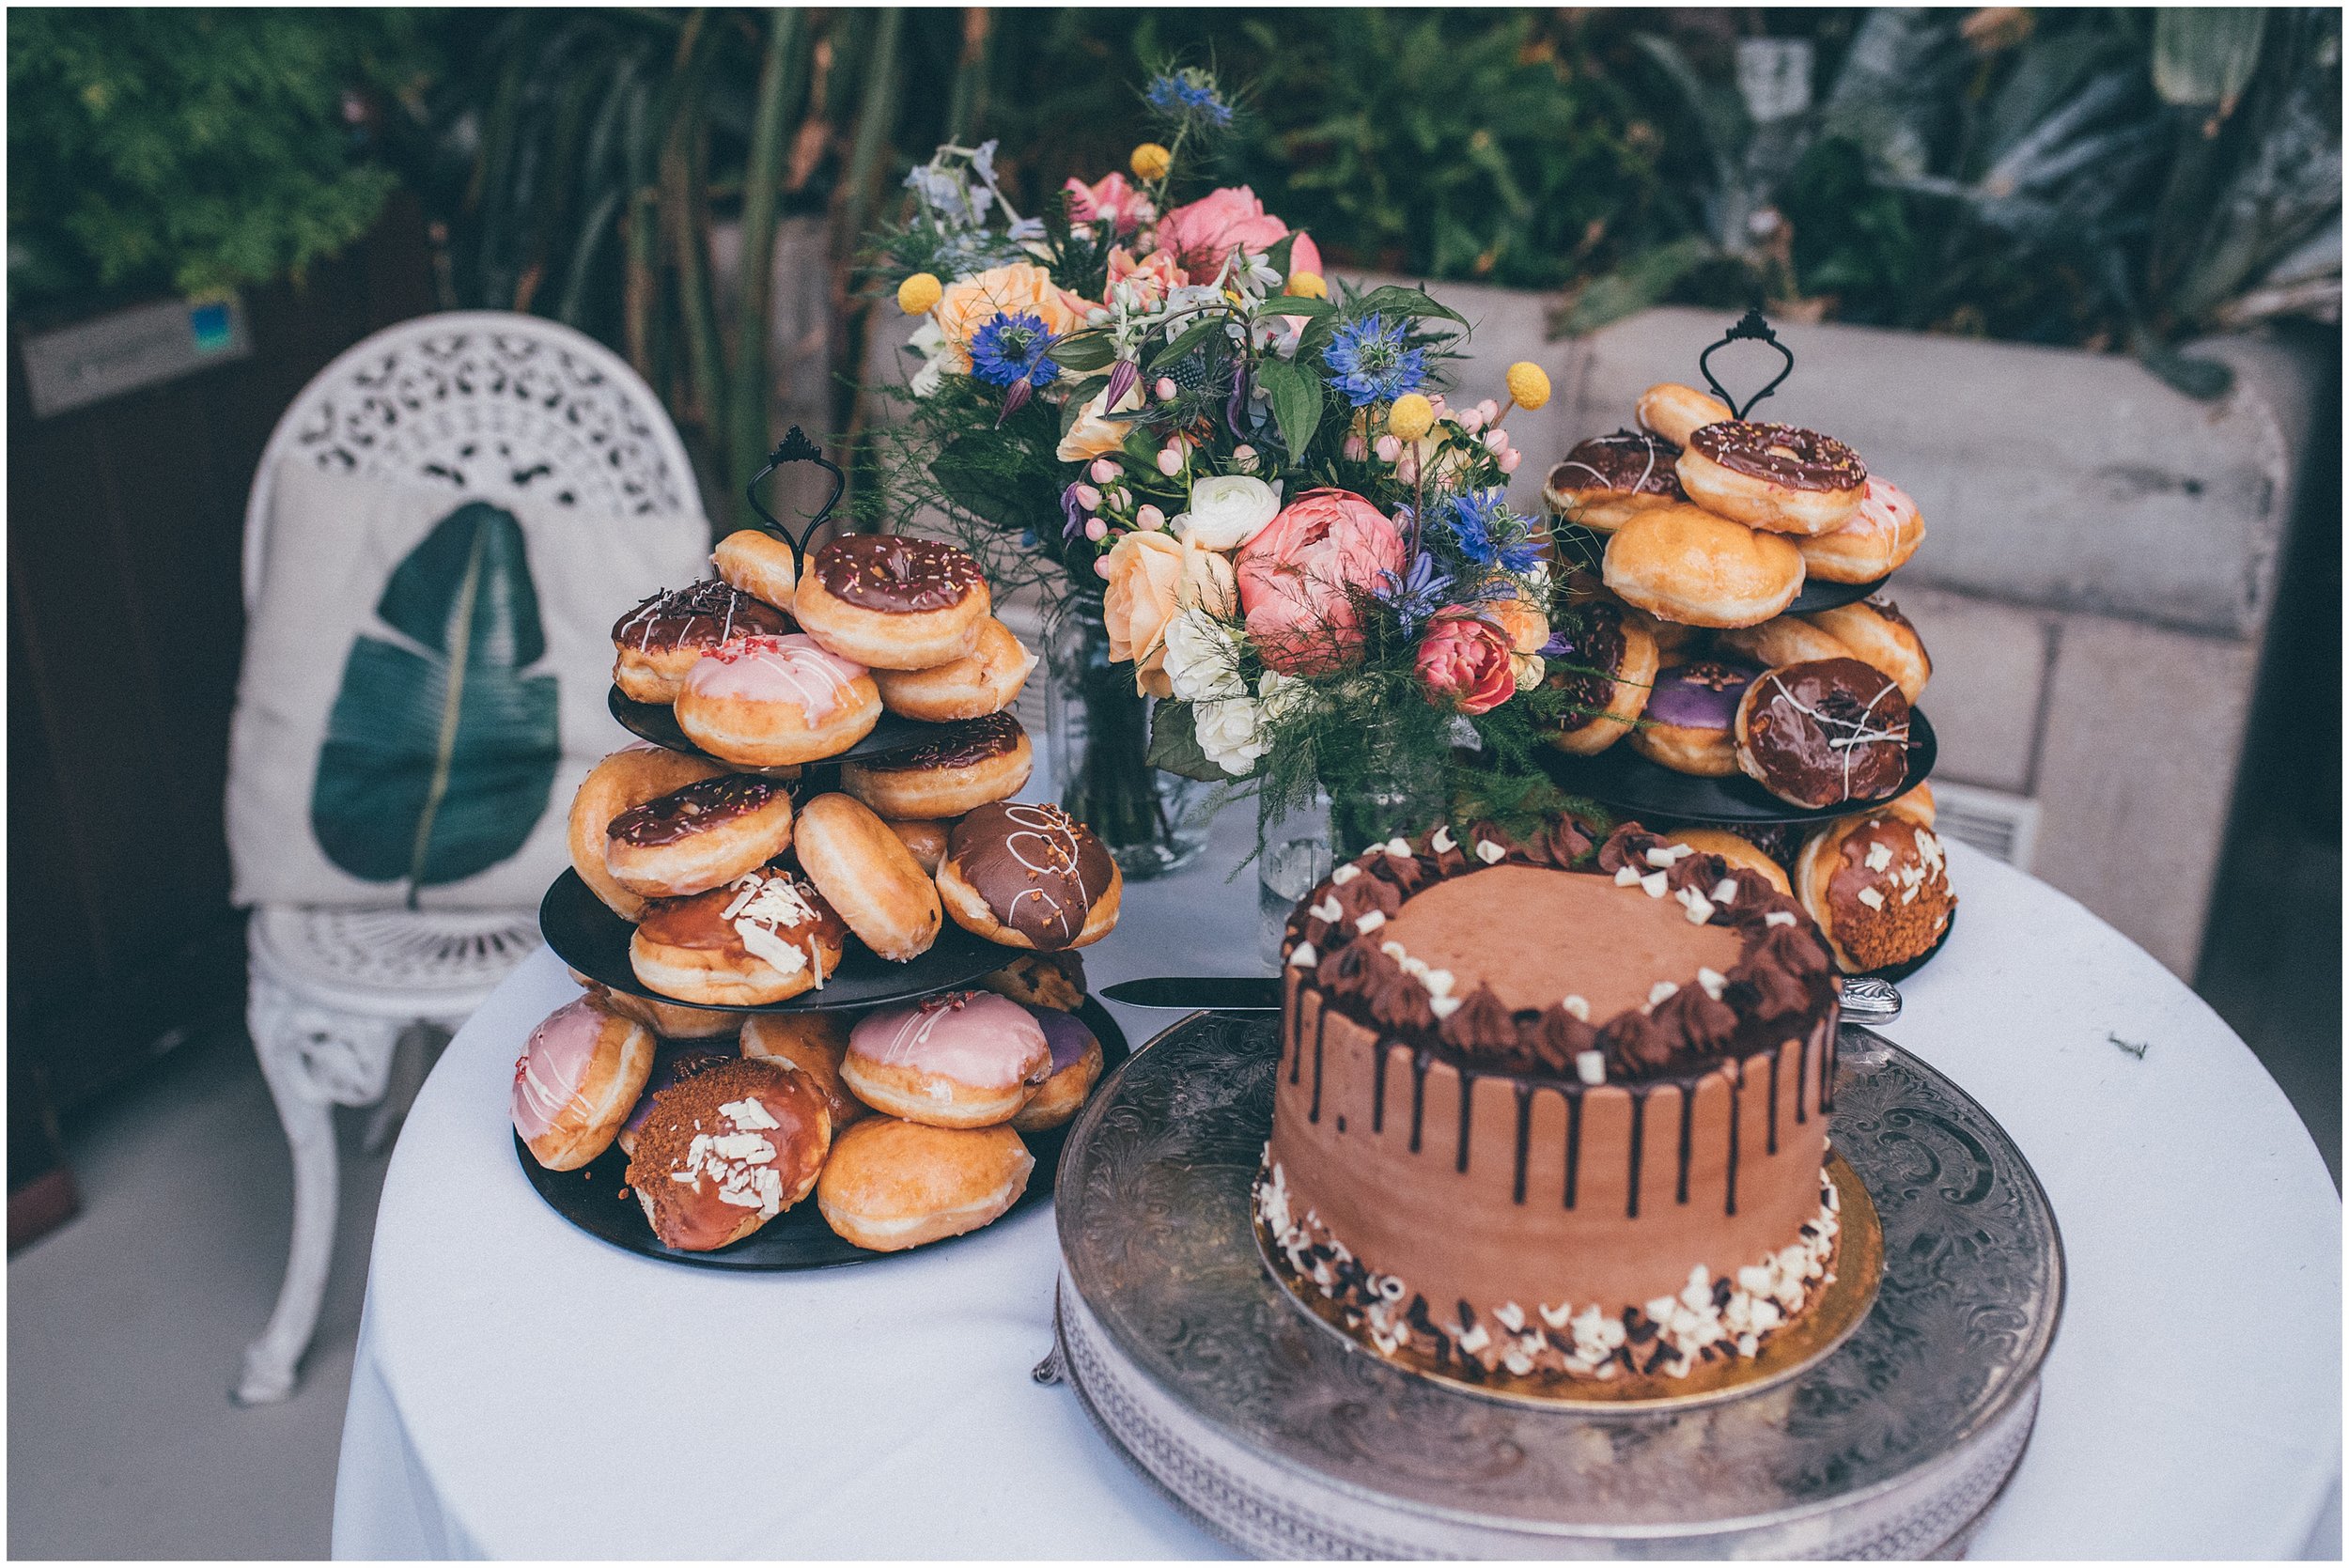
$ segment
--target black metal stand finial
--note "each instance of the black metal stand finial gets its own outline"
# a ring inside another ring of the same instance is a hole
[[[795,579],[804,568],[807,540],[823,525],[845,491],[847,481],[843,470],[823,456],[820,448],[795,424],[771,452],[765,465],[753,476],[744,492],[749,504],[770,531],[782,538],[793,551]],[[761,505],[756,492],[760,484],[780,466],[796,461],[811,461],[832,474],[832,493],[797,536]]]
[[[1731,408],[1735,418],[1742,421],[1754,406],[1770,396],[1788,378],[1794,366],[1794,354],[1778,337],[1758,308],[1754,306],[1727,330],[1723,337],[1705,349],[1700,356],[1700,372],[1717,397]],[[1709,359],[1715,351],[1736,341],[1762,341],[1783,356],[1784,364],[1779,374],[1740,406],[1709,369]]]

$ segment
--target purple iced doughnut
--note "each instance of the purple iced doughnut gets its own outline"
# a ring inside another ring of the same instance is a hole
[[[1677,727],[1726,731],[1733,728],[1740,702],[1747,689],[1765,673],[1760,667],[1736,661],[1705,660],[1659,671],[1642,717],[1650,722]]]
[[[1020,1003],[1038,1020],[1052,1053],[1050,1073],[1022,1111],[1014,1117],[1011,1126],[1019,1132],[1043,1131],[1061,1125],[1073,1116],[1090,1094],[1098,1066],[1101,1053],[1097,1038],[1082,1021],[1068,1013],[1038,1005]]]
[[[1097,1039],[1086,1025],[1073,1015],[1060,1010],[1033,1004],[1022,1003],[1042,1027],[1051,1052],[1051,1073],[1056,1074],[1082,1060],[1090,1049],[1097,1046]]]

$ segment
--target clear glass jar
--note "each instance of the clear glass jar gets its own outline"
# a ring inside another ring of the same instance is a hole
[[[1092,829],[1129,879],[1143,880],[1166,875],[1195,859],[1206,846],[1208,803],[1215,786],[1163,772],[1147,762],[1151,699],[1136,691],[1132,664],[1112,661],[1100,598],[1084,595],[1068,600],[1056,614],[1047,636],[1047,751],[1054,792],[1063,807]]]

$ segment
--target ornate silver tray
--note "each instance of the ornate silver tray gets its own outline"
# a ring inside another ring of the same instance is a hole
[[[1956,1555],[2020,1458],[2037,1409],[2038,1372],[2061,1317],[2064,1263],[2056,1223],[2036,1177],[1992,1117],[1947,1079],[1875,1033],[1846,1026],[1831,1123],[1834,1144],[1867,1186],[1881,1216],[1886,1268],[1875,1304],[1850,1339],[1795,1378],[1745,1397],[1700,1407],[1642,1413],[1502,1404],[1410,1374],[1327,1330],[1265,1272],[1252,1232],[1248,1196],[1269,1128],[1276,1020],[1199,1014],[1157,1037],[1104,1085],[1074,1127],[1055,1189],[1063,1259],[1055,1358],[1038,1376],[1065,1374],[1101,1432],[1176,1505],[1239,1548],[1272,1557],[1906,1558]]]

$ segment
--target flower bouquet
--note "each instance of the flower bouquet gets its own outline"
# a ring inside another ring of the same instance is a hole
[[[1439,388],[1469,324],[1421,288],[1330,288],[1311,238],[1290,229],[1247,188],[1220,188],[1174,204],[1183,156],[1227,124],[1232,112],[1207,73],[1188,70],[1159,77],[1144,98],[1169,136],[1135,148],[1126,175],[1069,183],[1040,218],[1019,217],[996,185],[992,147],[947,147],[909,179],[917,210],[885,240],[901,307],[924,318],[910,349],[924,358],[891,470],[894,504],[943,514],[1003,580],[1041,577],[1099,632],[1092,661],[1126,702],[1155,699],[1144,749],[1138,722],[1124,729],[1134,763],[1254,790],[1264,824],[1328,797],[1341,853],[1472,795],[1501,813],[1547,785],[1532,759],[1540,723],[1566,700],[1542,687],[1550,589],[1545,536],[1505,496],[1519,458],[1504,425],[1512,407],[1540,408],[1550,389],[1538,366],[1513,365],[1504,399],[1454,405]],[[1097,827],[1116,817],[1097,797],[1081,802]]]

